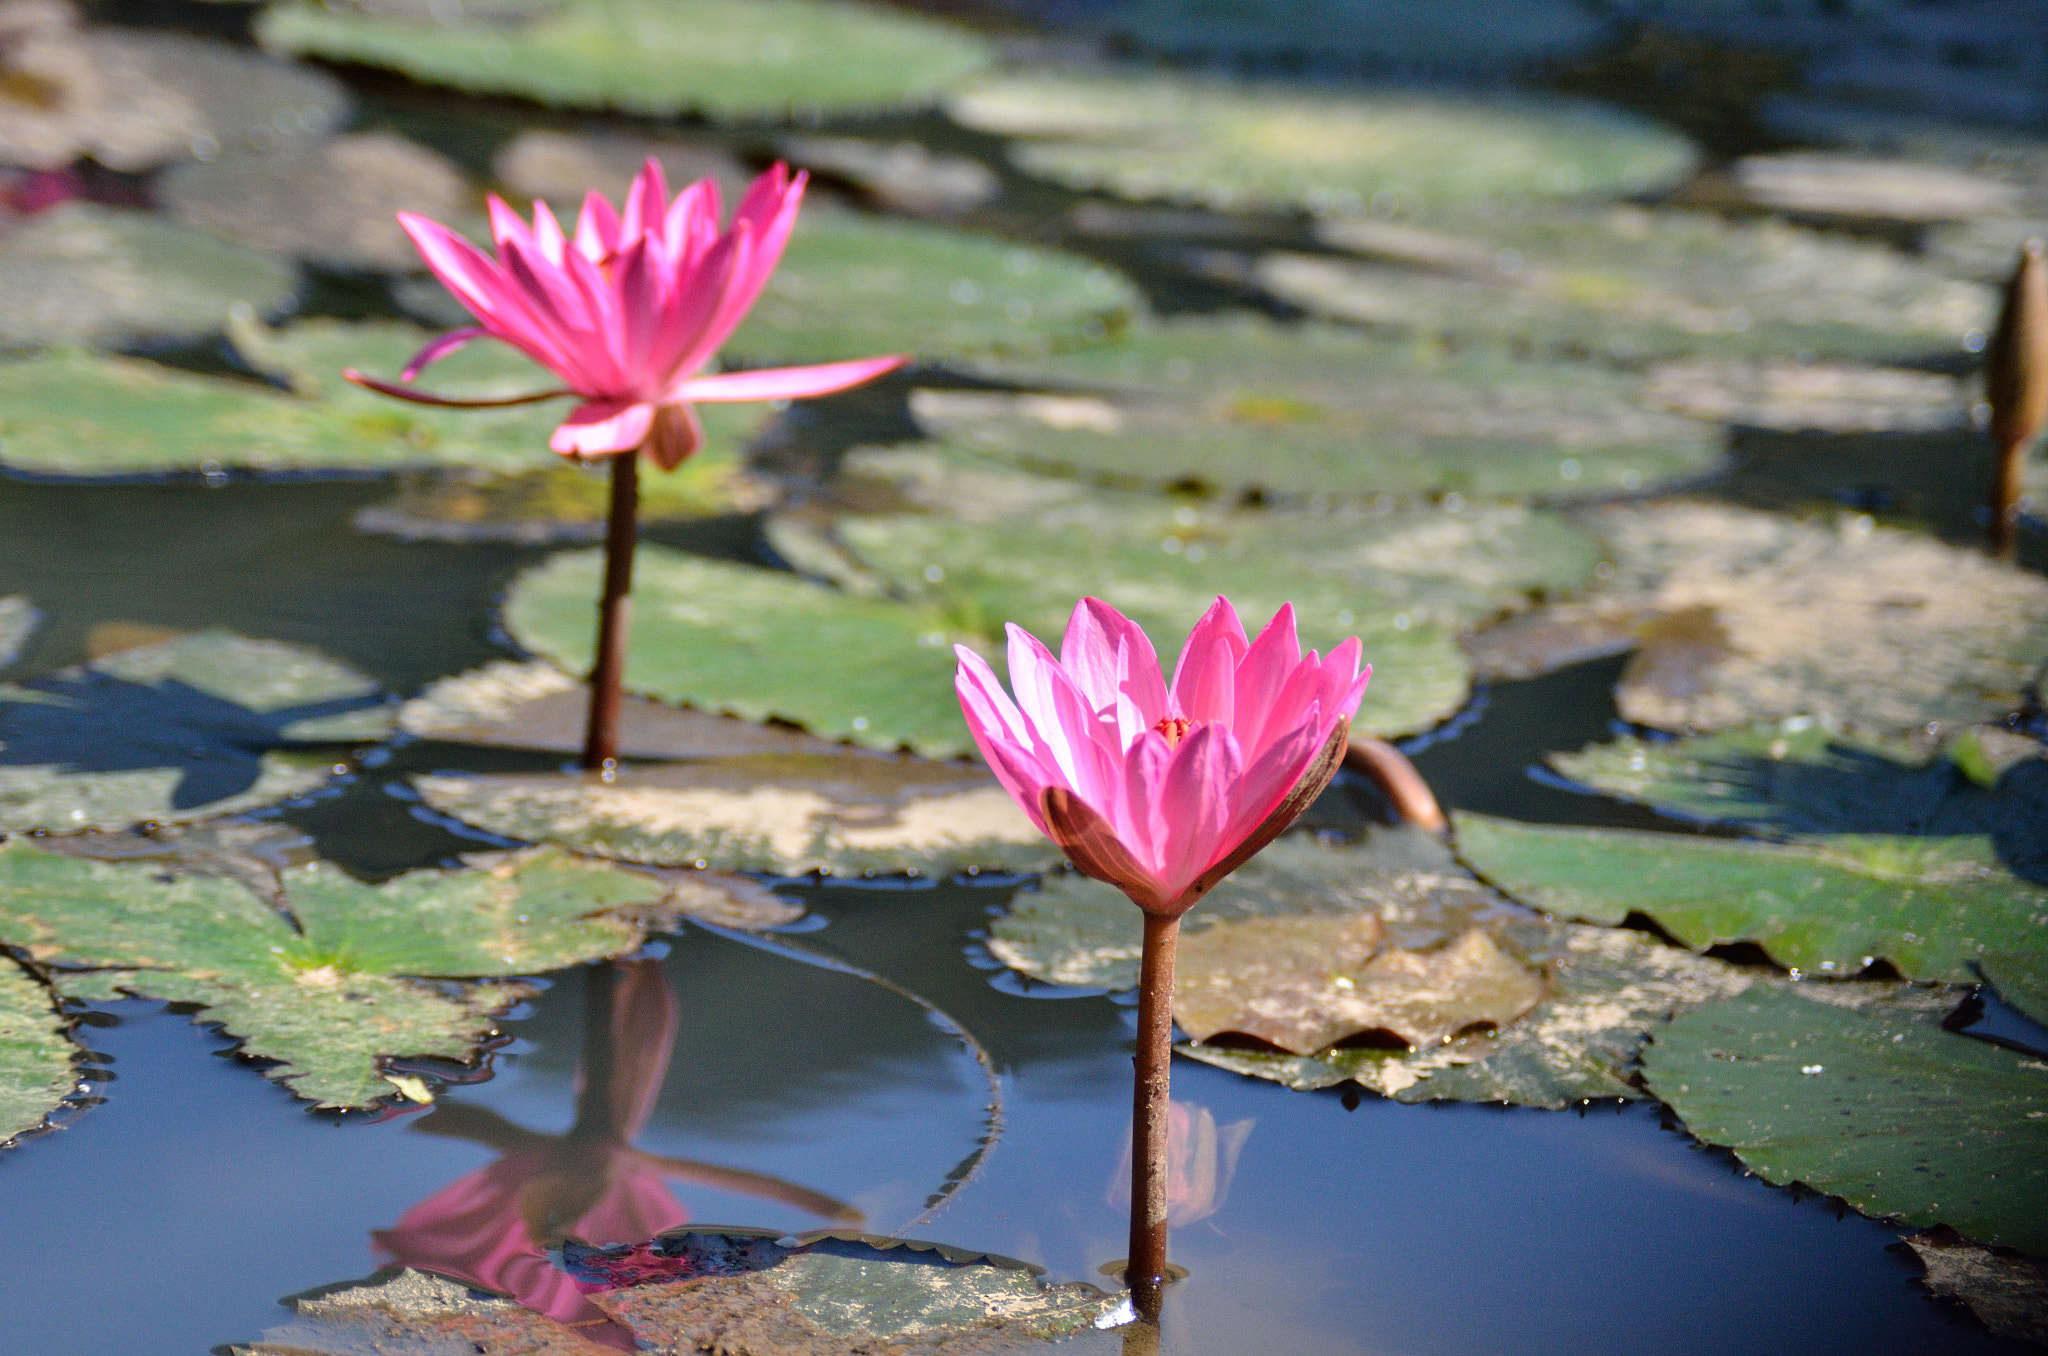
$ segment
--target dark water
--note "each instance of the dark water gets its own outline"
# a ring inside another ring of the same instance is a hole
[[[1227,1192],[1211,1216],[1176,1230],[1174,1254],[1194,1274],[1170,1293],[1166,1349],[1191,1356],[1265,1353],[1968,1353],[2010,1350],[1915,1289],[1912,1266],[1885,1249],[1898,1232],[1746,1178],[1728,1156],[1697,1148],[1646,1107],[1557,1113],[1308,1094],[1186,1063],[1176,1068],[1175,1094],[1244,1139]],[[868,1229],[911,1233],[1043,1263],[1055,1278],[1091,1279],[1124,1249],[1117,1166],[1128,1116],[1130,1012],[1110,998],[1034,998],[1000,990],[962,957],[1003,887],[793,888],[828,925],[778,940],[783,954],[694,927],[651,948],[676,1009],[667,1059],[617,1058],[652,1100],[638,1147],[695,1167],[669,1185],[677,1218],[798,1230],[826,1222],[797,1203],[820,1195],[859,1210]],[[102,1105],[0,1157],[0,1351],[75,1356],[198,1353],[282,1322],[279,1296],[368,1273],[382,1260],[370,1236],[498,1157],[489,1144],[429,1130],[512,1126],[554,1137],[574,1120],[576,1065],[609,1049],[586,1041],[588,971],[562,973],[515,1021],[490,1081],[448,1089],[440,1111],[384,1121],[311,1115],[187,1017],[136,1000],[108,1007],[82,1035],[114,1071]],[[491,604],[523,553],[482,547],[405,546],[353,533],[348,516],[386,490],[375,483],[77,487],[0,482],[0,592],[29,592],[52,618],[26,662],[36,667],[77,659],[93,622],[219,625],[323,646],[404,690],[492,655]],[[1613,806],[1537,785],[1523,771],[1543,751],[1605,736],[1613,673],[1595,667],[1492,691],[1462,726],[1417,755],[1452,803],[1554,817],[1615,818]],[[319,835],[326,853],[370,876],[435,862],[473,847],[384,789],[408,767],[501,766],[520,757],[418,743],[290,818]],[[704,549],[750,550],[744,525],[712,524]],[[1317,814],[1333,828],[1371,808],[1342,791]],[[999,1077],[999,1118],[983,1066],[950,1024],[973,1034]],[[852,968],[893,981],[949,1015],[949,1022]]]

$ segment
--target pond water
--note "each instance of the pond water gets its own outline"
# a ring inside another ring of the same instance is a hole
[[[1213,1215],[1174,1232],[1174,1256],[1193,1274],[1169,1292],[1164,1349],[1193,1356],[1263,1352],[1970,1353],[2016,1350],[1923,1296],[1910,1263],[1885,1249],[1902,1232],[1761,1183],[1640,1105],[1598,1104],[1580,1114],[1305,1093],[1182,1062],[1174,1095],[1244,1138]],[[1090,1279],[1125,1250],[1117,1159],[1126,1135],[1132,1010],[1109,997],[1047,997],[969,966],[962,955],[1011,887],[858,888],[789,884],[824,927],[763,939],[690,927],[647,948],[676,999],[676,1030],[638,1146],[654,1154],[776,1179],[852,1206],[875,1233],[899,1230],[1039,1263],[1056,1279]],[[84,1038],[108,1073],[101,1105],[0,1159],[0,1299],[9,1349],[93,1356],[204,1351],[281,1325],[280,1297],[368,1273],[392,1256],[372,1241],[429,1198],[498,1159],[490,1143],[432,1131],[434,1115],[317,1115],[253,1073],[220,1035],[157,1003],[132,1000],[95,1008]],[[0,483],[0,591],[31,592],[56,619],[32,659],[49,665],[77,658],[91,622],[140,617],[174,625],[222,624],[321,645],[401,689],[492,654],[491,605],[520,552],[391,543],[350,530],[349,515],[384,487],[360,483],[81,487]],[[1534,783],[1524,771],[1544,748],[1574,748],[1611,722],[1611,662],[1488,692],[1463,723],[1416,754],[1450,804],[1612,820],[1628,813]],[[407,769],[533,765],[549,760],[414,742],[324,800],[286,811],[332,858],[375,878],[476,848],[389,792]],[[590,969],[565,972],[513,1016],[487,1081],[448,1087],[442,1105],[557,1136],[574,1122]],[[830,1222],[764,1190],[671,1179],[678,1219],[799,1230]],[[1341,783],[1315,815],[1337,829],[1371,811],[1369,792]],[[973,1034],[997,1075],[1000,1111],[992,1130],[990,1081],[951,1023]],[[748,539],[729,523],[702,538]]]

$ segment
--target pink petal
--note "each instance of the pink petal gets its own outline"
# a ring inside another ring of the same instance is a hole
[[[1031,747],[1033,738],[1029,724],[984,658],[968,647],[956,644],[954,648],[959,667],[956,673],[956,690],[962,682],[968,684],[977,696],[976,712],[985,711],[991,736],[1023,748]],[[969,724],[975,726],[975,716],[970,713]]]
[[[417,353],[401,373],[400,382],[410,383],[428,366],[476,339],[490,336],[490,331],[482,327],[469,327],[449,332],[430,342]]]
[[[752,184],[735,216],[735,225],[748,224],[756,242],[748,271],[739,283],[738,316],[743,316],[754,304],[779,262],[795,224],[807,183],[807,172],[800,172],[789,179],[786,166],[778,162]]]
[[[1111,750],[1101,724],[1081,694],[1042,643],[1014,623],[1007,626],[1009,669],[1018,704],[1036,738],[1034,752],[1041,761],[1057,765],[1069,788],[1100,812],[1113,804],[1121,750]]]
[[[432,273],[480,320],[492,326],[508,311],[522,316],[525,305],[498,265],[466,239],[432,220],[402,211],[397,218]]]
[[[701,265],[692,273],[682,291],[670,300],[665,315],[661,350],[667,370],[676,375],[693,374],[709,360],[731,327],[720,329],[721,319],[732,295],[736,277],[745,270],[752,246],[751,232],[743,226],[719,238],[707,252]]]
[[[650,156],[645,161],[628,192],[621,220],[620,238],[622,246],[630,244],[639,238],[652,227],[658,227],[666,213],[668,196],[665,174],[658,160]]]
[[[793,399],[828,394],[860,385],[909,362],[908,354],[811,366],[747,371],[691,378],[675,389],[678,399],[709,402]]]
[[[550,448],[563,455],[594,456],[633,451],[645,441],[653,422],[655,410],[653,404],[620,400],[591,400],[579,405],[556,429],[550,439]]]
[[[562,263],[565,251],[565,238],[559,223],[546,201],[535,200],[533,242],[536,249],[551,263],[559,267]]]
[[[1167,834],[1161,865],[1163,892],[1170,901],[1227,851],[1229,845],[1224,837],[1232,817],[1232,793],[1242,772],[1242,755],[1234,735],[1222,724],[1200,724],[1175,750],[1160,791],[1159,812]]]
[[[689,185],[679,193],[669,208],[663,226],[663,233],[670,254],[679,269],[688,269],[694,262],[693,255],[703,249],[710,238],[715,238],[722,209],[720,188],[715,178],[708,176]]]
[[[1158,732],[1148,730],[1137,737],[1124,756],[1122,814],[1117,822],[1119,832],[1133,856],[1157,876],[1161,871],[1163,854],[1168,835],[1161,804],[1167,771],[1173,759],[1173,749]]]
[[[616,212],[607,199],[594,190],[587,194],[580,214],[575,240],[576,250],[594,263],[601,262],[617,249],[619,234],[619,220]]]
[[[1319,705],[1311,705],[1298,719],[1294,727],[1284,732],[1251,762],[1235,789],[1231,814],[1219,856],[1235,848],[1271,815],[1308,769],[1328,735],[1328,714]]]
[[[1237,614],[1227,599],[1219,597],[1194,627],[1178,659],[1170,693],[1170,703],[1174,713],[1195,722],[1229,722],[1234,716],[1234,679],[1237,666],[1249,647]]]
[[[1091,608],[1092,599],[1084,598],[1075,605],[1062,638],[1060,662],[1095,711],[1101,712],[1114,706],[1119,686],[1117,659],[1121,635],[1111,629],[1104,617]]]
[[[495,194],[489,194],[486,200],[494,242],[502,249],[509,240],[529,249],[533,248],[534,241],[532,233],[526,222],[501,199]]]
[[[1237,667],[1234,680],[1234,707],[1231,724],[1247,750],[1261,745],[1274,700],[1301,659],[1294,610],[1290,603],[1284,604],[1251,645]]]

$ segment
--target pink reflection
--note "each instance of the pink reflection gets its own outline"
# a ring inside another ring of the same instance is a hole
[[[587,989],[583,1056],[578,1077],[575,1125],[563,1135],[549,1136],[527,1130],[482,1107],[440,1104],[414,1128],[486,1144],[503,1155],[494,1163],[457,1180],[406,1212],[395,1228],[372,1234],[378,1248],[390,1260],[448,1276],[480,1289],[509,1294],[526,1307],[573,1326],[604,1346],[636,1350],[630,1334],[610,1321],[587,1297],[603,1286],[574,1279],[552,1265],[544,1250],[570,1236],[595,1245],[641,1243],[688,1222],[688,1213],[668,1190],[671,1178],[777,1200],[837,1221],[856,1222],[861,1217],[842,1202],[771,1177],[647,1153],[632,1144],[660,1096],[680,1019],[679,1004],[658,961],[621,962],[591,970]]]

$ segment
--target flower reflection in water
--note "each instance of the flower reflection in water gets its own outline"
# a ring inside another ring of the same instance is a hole
[[[395,1228],[374,1233],[377,1247],[393,1261],[515,1297],[521,1305],[579,1329],[603,1345],[635,1351],[631,1335],[608,1320],[587,1297],[602,1286],[572,1277],[554,1266],[544,1250],[570,1237],[596,1245],[643,1242],[688,1222],[688,1213],[668,1190],[672,1179],[776,1201],[838,1222],[859,1223],[861,1215],[843,1202],[772,1177],[649,1153],[632,1145],[658,1100],[673,1049],[681,1010],[659,961],[639,960],[594,967],[589,973],[574,1125],[560,1136],[525,1130],[486,1108],[443,1103],[414,1126],[419,1131],[482,1143],[502,1155],[493,1164],[459,1179],[407,1211]]]
[[[1174,1099],[1168,1106],[1168,1169],[1166,1197],[1168,1223],[1175,1228],[1209,1218],[1224,1205],[1240,1152],[1257,1121],[1247,1118],[1219,1128],[1211,1112],[1198,1104]],[[1104,1199],[1113,1208],[1128,1211],[1130,1202],[1130,1137],[1127,1131],[1123,1154]]]

